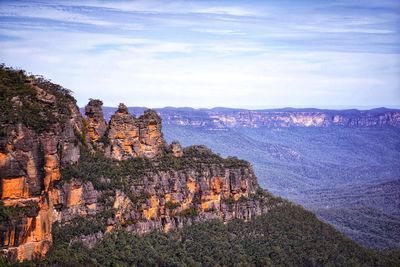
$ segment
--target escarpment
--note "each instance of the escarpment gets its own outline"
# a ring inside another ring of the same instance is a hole
[[[22,72],[1,67],[0,74],[1,95],[0,104],[2,110],[0,120],[0,165],[2,213],[0,226],[2,251],[5,254],[20,260],[44,256],[52,241],[51,229],[53,204],[49,198],[55,184],[61,180],[61,168],[67,164],[79,161],[80,149],[78,137],[82,132],[82,118],[74,99],[70,96],[69,91],[40,77],[28,77]]]
[[[176,141],[169,145],[164,141],[159,114],[150,109],[137,118],[129,113],[125,105],[121,104],[108,123],[104,118],[101,101],[91,99],[85,109],[86,118],[82,117],[69,91],[40,77],[29,77],[23,72],[3,67],[1,69],[1,103],[4,108],[0,118],[1,133],[0,137],[1,215],[0,231],[3,255],[20,260],[43,258],[53,242],[52,232],[63,227],[69,227],[71,236],[69,243],[81,242],[90,248],[107,233],[123,229],[141,234],[154,230],[170,231],[195,222],[216,219],[226,221],[236,218],[247,220],[265,212],[279,201],[260,188],[250,163],[234,158],[223,158],[202,145],[184,148]]]
[[[294,128],[298,127],[317,128],[342,127],[357,128],[386,127],[400,127],[400,110],[396,109],[387,109],[383,108],[368,110],[334,110],[312,109],[290,109],[251,110],[231,109],[192,109],[188,110],[184,108],[161,108],[157,109],[163,120],[164,124],[195,127],[213,130],[221,130],[235,128]],[[108,108],[107,116],[112,109]],[[132,107],[133,110],[139,109]]]

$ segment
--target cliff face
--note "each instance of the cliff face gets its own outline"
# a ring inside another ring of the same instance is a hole
[[[1,122],[0,155],[1,199],[6,207],[19,206],[22,210],[17,218],[2,221],[0,227],[3,252],[21,260],[44,255],[49,248],[52,239],[51,232],[53,203],[49,197],[55,183],[61,179],[61,168],[69,163],[78,161],[80,154],[76,133],[80,133],[82,128],[82,118],[78,108],[72,100],[67,97],[60,99],[55,93],[51,93],[54,88],[43,89],[38,86],[48,86],[42,79],[36,80],[21,80],[16,82],[20,87],[21,95],[11,97],[12,112],[18,114],[34,112],[36,109],[30,110],[31,106],[50,112],[54,119],[53,121],[43,121],[49,118],[47,114],[38,113],[38,119],[32,123],[23,122],[23,117],[13,117],[13,113],[8,113],[7,105],[1,105],[5,108]],[[25,77],[17,74],[11,76],[17,80]],[[40,130],[42,125],[34,124],[39,122],[45,125],[46,131]],[[5,74],[2,68],[2,81],[3,83]],[[5,96],[9,95],[7,91],[3,91]]]
[[[181,227],[194,221],[198,221],[218,218],[226,221],[235,218],[250,219],[268,209],[257,202],[250,201],[249,197],[256,194],[257,184],[255,175],[249,167],[227,168],[223,166],[215,166],[211,165],[203,167],[201,171],[190,169],[178,171],[162,171],[148,174],[138,181],[131,189],[130,193],[136,198],[144,197],[142,204],[134,203],[122,193],[117,192],[113,206],[122,211],[116,215],[117,224],[127,225],[127,229],[142,233],[157,229],[167,231]],[[244,200],[239,202],[240,197]]]
[[[140,234],[155,230],[169,231],[195,222],[213,219],[220,219],[226,221],[236,218],[247,220],[268,211],[267,199],[260,190],[255,176],[250,166],[226,166],[222,163],[200,163],[199,169],[188,167],[177,170],[173,168],[162,170],[154,166],[145,170],[144,174],[129,180],[129,186],[103,189],[99,185],[95,190],[91,181],[83,182],[78,179],[72,179],[59,188],[54,197],[54,202],[60,205],[54,219],[62,225],[82,216],[103,216],[100,222],[104,225],[101,229],[89,234],[83,234],[76,237],[75,241],[86,241],[88,246],[92,245],[107,232],[115,230],[126,229]]]
[[[298,127],[328,127],[332,126],[355,127],[376,127],[389,126],[400,127],[400,111],[363,112],[357,111],[352,112],[332,111],[277,111],[252,111],[236,111],[232,112],[220,111],[213,111],[205,112],[205,116],[201,119],[198,118],[194,123],[189,119],[184,117],[165,115],[167,123],[171,124],[196,126],[201,125],[211,128],[219,129],[240,127],[251,128],[258,128],[262,127],[275,128]]]
[[[84,223],[88,228],[83,232],[76,232],[70,243],[81,242],[90,247],[108,232],[123,229],[139,233],[143,233],[157,229],[167,231],[198,221],[217,218],[225,221],[235,218],[249,219],[268,210],[268,194],[260,189],[250,164],[235,158],[224,159],[201,146],[182,149],[178,141],[166,146],[161,129],[161,120],[155,111],[149,110],[137,118],[129,114],[128,109],[122,103],[107,125],[103,117],[102,102],[98,100],[91,100],[85,109],[86,119],[82,117],[69,91],[40,77],[27,77],[24,73],[1,67],[1,90],[5,91],[0,101],[5,111],[0,118],[1,133],[0,137],[1,215],[2,220],[0,224],[2,252],[6,256],[22,260],[43,257],[51,246],[54,223],[59,227],[69,227]]]

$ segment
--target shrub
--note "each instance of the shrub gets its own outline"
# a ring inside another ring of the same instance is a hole
[[[180,205],[179,203],[176,203],[169,201],[167,203],[166,201],[165,207],[171,210],[173,210],[181,206]]]

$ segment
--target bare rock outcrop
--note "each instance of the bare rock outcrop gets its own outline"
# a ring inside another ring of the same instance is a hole
[[[161,130],[161,119],[155,111],[151,110],[147,110],[143,115],[138,118],[136,118],[128,112],[127,108],[124,104],[120,104],[115,114],[111,118],[108,133],[108,139],[110,143],[109,157],[119,160],[123,160],[135,157],[140,157],[153,158],[160,153],[165,142]]]
[[[183,150],[181,144],[177,141],[173,141],[170,146],[171,151],[174,156],[177,157],[182,157],[183,155]]]

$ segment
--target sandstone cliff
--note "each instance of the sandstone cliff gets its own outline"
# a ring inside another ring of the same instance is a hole
[[[206,153],[202,152],[203,147],[190,147],[184,149],[182,158],[176,158],[172,155],[165,155],[161,158],[138,165],[136,161],[126,161],[122,167],[113,168],[107,176],[112,178],[99,177],[102,169],[92,170],[90,174],[83,171],[94,162],[109,163],[109,160],[100,155],[94,157],[90,155],[84,155],[80,163],[69,168],[76,168],[76,172],[70,170],[65,175],[66,182],[58,187],[54,202],[60,204],[55,220],[61,225],[79,220],[82,215],[93,224],[101,226],[82,232],[71,227],[75,232],[75,237],[71,242],[83,241],[87,246],[92,247],[106,232],[123,229],[141,234],[154,230],[170,231],[199,221],[214,219],[220,219],[226,221],[236,218],[248,220],[267,211],[274,204],[265,192],[259,188],[256,178],[250,165],[246,162],[235,159],[222,159],[208,150]],[[137,172],[128,171],[124,172],[119,169],[124,168],[135,167]],[[115,182],[115,177],[121,178],[120,182]],[[200,153],[204,154],[199,157],[192,157]]]
[[[0,137],[1,215],[2,220],[0,224],[2,251],[4,255],[21,260],[44,257],[52,242],[52,232],[60,227],[70,227],[71,243],[81,242],[90,247],[109,232],[121,229],[141,233],[157,230],[169,231],[197,221],[216,219],[227,221],[234,218],[248,219],[267,211],[274,201],[269,194],[260,189],[250,163],[234,158],[224,159],[202,146],[182,148],[177,141],[168,146],[164,141],[161,129],[161,119],[155,111],[149,110],[137,118],[130,114],[125,105],[121,104],[108,124],[103,117],[101,100],[90,100],[85,109],[86,119],[82,117],[69,91],[40,77],[27,77],[25,73],[1,67],[1,90],[5,92],[0,100],[5,111],[0,118],[1,133]]]
[[[61,168],[65,165],[79,160],[80,152],[77,135],[82,132],[82,117],[72,97],[63,88],[50,83],[40,77],[28,79],[23,73],[5,69],[1,69],[1,89],[4,96],[1,100],[2,107],[0,149],[1,201],[8,207],[20,207],[21,211],[16,218],[1,221],[0,227],[3,252],[19,259],[29,259],[36,256],[43,256],[49,248],[52,238],[51,233],[53,204],[48,197],[55,183],[61,179]]]

